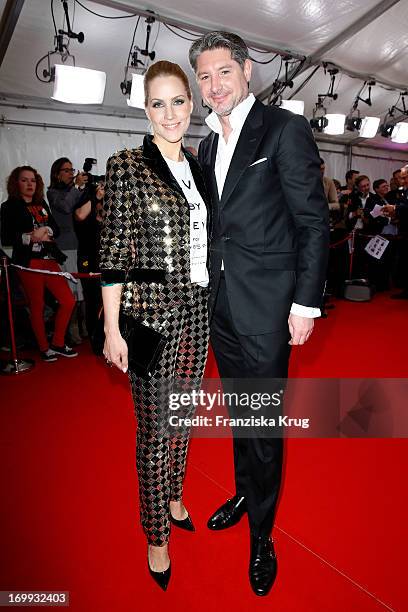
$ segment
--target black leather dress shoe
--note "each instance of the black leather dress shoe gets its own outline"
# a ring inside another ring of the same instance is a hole
[[[207,525],[210,530],[222,530],[230,527],[238,523],[246,511],[246,501],[244,497],[235,496],[232,498],[227,500],[209,519]]]
[[[267,536],[251,536],[251,552],[249,568],[249,575],[251,587],[256,595],[260,596],[264,596],[268,594],[275,580],[277,572],[277,561],[272,539]]]

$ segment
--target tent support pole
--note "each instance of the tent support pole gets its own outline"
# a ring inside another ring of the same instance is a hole
[[[13,34],[22,9],[24,4],[24,0],[7,0],[6,4],[4,8],[0,23],[0,66],[1,66]]]

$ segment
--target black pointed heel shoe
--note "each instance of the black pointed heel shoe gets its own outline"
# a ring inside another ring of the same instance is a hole
[[[170,514],[170,522],[174,525],[178,527],[187,531],[194,532],[195,532],[195,528],[193,523],[189,515],[184,519],[178,520],[180,519],[176,519]]]
[[[165,571],[159,572],[153,571],[150,566],[149,559],[148,560],[148,566],[149,572],[153,579],[159,586],[163,591],[166,591],[170,580],[171,574],[171,561],[169,567]]]

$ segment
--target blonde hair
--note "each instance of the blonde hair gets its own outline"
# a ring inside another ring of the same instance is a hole
[[[147,108],[149,96],[149,89],[151,82],[157,77],[172,76],[179,78],[185,88],[189,100],[193,99],[188,78],[186,74],[178,64],[165,60],[161,60],[150,65],[144,76],[144,83],[145,105]]]

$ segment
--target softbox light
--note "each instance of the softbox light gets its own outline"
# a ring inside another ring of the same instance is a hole
[[[408,123],[400,122],[399,122],[395,124],[392,134],[391,138],[392,142],[404,144],[408,142]]]
[[[282,100],[281,103],[281,108],[288,110],[296,114],[303,115],[304,113],[304,101],[300,100]]]
[[[380,118],[376,117],[371,117],[367,116],[362,119],[361,126],[359,130],[359,136],[366,138],[373,138],[376,136],[380,122]]]
[[[66,103],[79,104],[101,104],[103,101],[106,82],[106,74],[105,72],[79,67],[60,65],[56,64],[55,69],[54,93],[51,98]]]
[[[327,126],[324,129],[324,133],[332,135],[339,135],[344,133],[345,122],[346,116],[343,114],[326,114],[325,116],[328,122]]]
[[[132,85],[131,90],[130,99],[127,100],[127,104],[130,106],[142,109],[144,109],[144,77],[142,74],[132,73]]]

